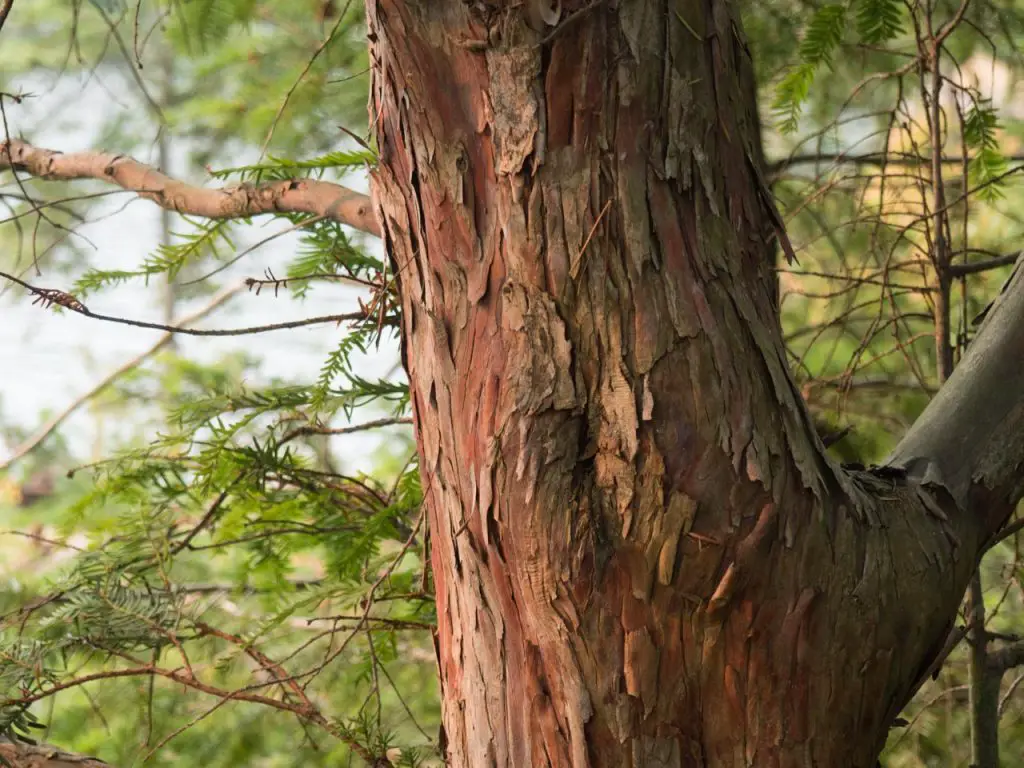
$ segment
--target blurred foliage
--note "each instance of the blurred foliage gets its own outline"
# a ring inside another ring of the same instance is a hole
[[[94,416],[134,427],[112,456],[76,470],[76,451],[54,434],[4,477],[5,524],[0,671],[0,730],[52,740],[126,766],[147,760],[207,766],[343,764],[357,754],[388,753],[395,764],[414,765],[434,756],[439,712],[431,633],[434,605],[424,570],[421,494],[409,427],[407,389],[400,371],[379,379],[361,372],[360,362],[382,338],[393,349],[392,325],[343,328],[316,382],[261,379],[257,345],[243,343],[222,359],[201,363],[170,347],[155,351],[91,399]],[[365,120],[367,58],[360,4],[192,1],[155,4],[41,2],[17,7],[2,34],[3,89],[31,104],[33,91],[98,81],[122,108],[107,116],[83,115],[82,127],[62,112],[59,129],[96,132],[84,145],[146,155],[161,140],[187,162],[170,172],[195,179],[253,180],[301,176],[338,179],[373,162],[373,151],[346,137],[339,124]],[[0,236],[12,245],[6,267],[73,276],[78,297],[175,278],[177,306],[224,285],[221,272],[243,255],[237,241],[248,223],[171,220],[167,240],[130,270],[98,267],[64,230],[106,213],[101,200],[81,196],[83,186],[23,181],[2,189],[12,224],[33,218],[36,204],[20,196],[65,198],[63,207],[23,228],[4,227]],[[376,295],[384,319],[393,312],[379,256],[337,224],[308,217],[283,216],[299,242],[280,282],[271,272],[259,287],[304,299],[315,286],[344,281]],[[346,469],[346,446],[370,452],[373,476]],[[365,422],[386,436],[352,443],[330,433],[348,429],[359,439]],[[137,671],[63,689],[69,680]],[[45,133],[58,121],[45,113],[33,127]],[[20,445],[30,435],[8,428],[6,442]],[[186,696],[176,674],[199,681]],[[21,118],[16,101],[5,97],[7,114]],[[43,478],[48,493],[26,493]]]
[[[373,313],[326,344],[316,380],[261,379],[258,343],[241,339],[235,352],[204,364],[165,347],[116,379],[89,402],[96,416],[134,427],[101,460],[75,470],[82,454],[54,432],[3,478],[4,524],[0,677],[0,729],[36,735],[127,767],[144,761],[205,766],[339,764],[361,748],[372,754],[406,748],[405,764],[434,760],[439,712],[431,633],[434,615],[405,382],[399,369],[379,378],[365,373],[366,356],[393,342],[395,300],[380,253],[340,225],[308,217],[280,216],[299,239],[293,254],[253,285],[303,301],[318,286],[343,282],[361,289]],[[1024,3],[1006,2],[912,4],[867,0],[838,3],[746,0],[740,4],[761,87],[768,174],[801,261],[780,271],[782,325],[796,379],[823,431],[848,432],[830,449],[841,462],[879,462],[937,389],[936,296],[948,295],[955,358],[977,331],[972,321],[999,289],[1021,237],[1019,155],[1024,119],[1014,82],[1020,79]],[[366,124],[367,63],[361,4],[324,1],[184,0],[151,4],[41,0],[18,6],[0,37],[1,89],[10,95],[101,81],[124,108],[100,117],[87,145],[133,154],[168,140],[188,155],[177,175],[218,182],[304,176],[339,180],[374,162],[374,149],[338,126]],[[80,296],[175,277],[179,304],[223,285],[223,272],[245,254],[235,240],[250,222],[208,223],[175,218],[172,237],[130,269],[96,267],[68,230],[99,211],[105,199],[82,197],[84,187],[25,181],[0,188],[8,215],[1,233],[11,267],[73,277]],[[894,731],[883,762],[894,767],[967,764],[969,753],[965,649],[961,643],[935,681],[927,682]],[[1019,541],[1013,536],[993,549],[982,564],[990,631],[1006,639],[1024,633]],[[1004,680],[1001,729],[1004,755],[1024,753],[1024,697],[1013,669]],[[935,102],[928,40],[951,23],[939,63],[941,92]],[[373,473],[351,471],[353,453],[372,453]],[[69,681],[127,671],[134,674],[63,688]],[[6,443],[20,445],[29,435],[0,425]],[[41,214],[32,199],[64,201]],[[54,130],[54,116],[43,115],[35,128]],[[63,131],[86,131],[62,113]],[[17,116],[16,100],[3,97],[6,113]]]

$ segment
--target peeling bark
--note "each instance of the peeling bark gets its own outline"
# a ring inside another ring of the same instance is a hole
[[[1011,481],[1024,450],[1005,417],[1021,420],[1021,387],[999,399],[998,436],[1016,451],[1012,468],[992,453],[997,444],[975,434],[976,462],[965,476],[942,432],[964,426],[932,409],[883,470],[847,473],[828,460],[788,371],[775,308],[772,266],[773,210],[762,192],[750,55],[726,0],[594,2],[563,0],[548,17],[494,0],[366,0],[374,75],[371,106],[382,159],[374,181],[381,231],[399,283],[403,310],[403,350],[411,386],[433,550],[446,753],[453,766],[873,766],[893,720],[941,648],[982,545],[1008,514],[1021,489]],[[971,360],[978,359],[983,381],[999,373],[980,338],[966,361],[962,396],[971,399]]]
[[[77,754],[65,752],[49,745],[36,745],[25,743],[15,743],[0,738],[0,757],[13,768],[110,768],[108,764],[94,758]]]

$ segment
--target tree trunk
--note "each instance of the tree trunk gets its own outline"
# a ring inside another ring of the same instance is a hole
[[[955,416],[931,411],[887,470],[848,473],[828,460],[790,377],[776,317],[772,263],[773,211],[758,172],[757,119],[749,54],[727,0],[525,0],[366,0],[374,75],[371,110],[382,158],[373,183],[382,232],[398,280],[404,316],[403,348],[411,385],[431,534],[446,753],[452,766],[872,766],[898,713],[941,648],[983,544],[1008,515],[1019,492],[1005,466],[964,461],[944,483],[942,452],[933,450]],[[1020,425],[1019,394],[986,406],[1005,422]],[[988,457],[992,435],[973,434],[957,451]],[[1017,350],[1024,348],[1024,331],[1006,330]]]

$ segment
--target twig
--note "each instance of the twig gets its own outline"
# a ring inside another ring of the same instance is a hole
[[[27,538],[49,546],[61,547],[79,552],[86,552],[86,550],[68,542],[49,538],[39,534],[11,529],[11,530],[0,531],[0,536],[8,535],[9,536],[18,536]]]
[[[203,517],[188,533],[181,541],[176,544],[172,550],[172,554],[177,554],[189,546],[191,542],[201,531],[205,529],[223,504],[231,490],[239,481],[242,477],[238,477],[224,489],[220,493],[211,505]]]
[[[137,320],[92,312],[73,296],[60,290],[40,288],[32,285],[10,274],[0,271],[0,276],[20,285],[38,298],[32,303],[40,303],[47,306],[57,305],[76,313],[94,319],[134,327],[159,330],[174,334],[217,337],[256,334],[272,331],[296,328],[310,325],[328,323],[354,322],[368,319],[366,313],[362,312],[321,316],[260,326],[254,326],[230,329],[195,329]]]
[[[280,444],[283,444],[301,436],[318,435],[344,435],[394,425],[409,425],[414,422],[410,416],[401,418],[384,418],[356,425],[345,427],[334,428],[318,426],[304,426],[294,430],[283,437]]]
[[[352,638],[362,629],[370,618],[370,613],[374,603],[374,597],[377,590],[385,580],[389,578],[408,552],[425,520],[425,510],[421,508],[417,521],[410,535],[393,559],[370,588],[363,599],[364,610],[356,626],[352,629],[352,633],[338,648],[328,652],[319,664],[297,676],[297,678],[308,677],[310,681],[339,656],[344,652]]]
[[[834,153],[817,153],[796,155],[768,163],[768,174],[774,176],[782,171],[795,166],[827,163],[834,165],[846,164],[855,165],[907,165],[915,167],[923,165],[923,159],[913,154],[892,151],[888,152],[873,152],[860,154]],[[946,155],[940,159],[943,164],[960,164],[963,158]],[[1024,154],[1017,153],[1004,156],[1007,161],[1017,163],[1024,162]]]
[[[998,710],[1000,717],[1004,714],[1006,707],[1011,700],[1016,690],[1024,680],[1024,673],[1021,673],[1011,682],[1002,698],[1001,698]]]
[[[298,87],[309,72],[317,59],[323,52],[327,46],[331,42],[345,20],[353,0],[348,0],[331,30],[320,43],[311,56],[304,67],[287,92],[272,121],[261,150],[260,157],[265,156],[277,126],[286,109],[291,98]]]
[[[238,253],[229,260],[211,271],[192,280],[180,283],[183,287],[203,282],[229,268],[246,256],[260,248],[264,245],[276,239],[305,227],[310,226],[324,220],[326,216],[315,216],[291,225],[262,239]]]
[[[578,255],[570,269],[570,274],[573,279],[577,278],[583,265],[587,247],[602,219],[611,206],[612,201],[610,198],[605,204],[594,222],[586,237]]]
[[[570,14],[538,43],[536,47],[541,47],[551,42],[556,37],[563,32],[574,23],[578,21],[586,14],[604,4],[605,0],[595,0],[589,4],[578,9]]]
[[[174,334],[168,331],[146,350],[124,363],[38,428],[34,434],[15,448],[13,454],[0,465],[0,471],[5,470],[36,448],[42,442],[70,416],[86,403],[103,391],[124,374],[134,369],[170,342]],[[238,284],[219,293],[205,306],[178,321],[177,326],[187,326],[196,321],[204,318],[242,290],[245,284]]]
[[[1021,254],[1019,252],[1014,254],[1010,254],[994,258],[981,262],[956,265],[949,265],[948,270],[949,274],[954,277],[959,277],[974,274],[1009,265],[1015,264]]]

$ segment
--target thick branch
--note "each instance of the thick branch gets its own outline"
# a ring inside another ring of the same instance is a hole
[[[1001,267],[1010,265],[1015,263],[1020,254],[1016,253],[992,258],[986,261],[959,265],[949,265],[949,274],[953,277],[960,277],[978,273]]]
[[[369,234],[379,236],[380,230],[368,196],[334,183],[307,179],[282,180],[256,184],[247,183],[216,189],[197,187],[172,178],[158,170],[124,155],[99,152],[64,153],[36,147],[16,139],[0,142],[0,168],[24,172],[43,179],[69,180],[91,178],[115,184],[168,210],[213,219],[245,218],[256,215],[276,212],[305,213],[327,217]]]
[[[955,371],[894,451],[887,464],[905,469],[913,480],[945,487],[962,509],[977,509],[983,539],[995,535],[1004,522],[1012,506],[1024,492],[1024,479],[1019,469],[1024,462],[1024,368],[1020,364],[1024,350],[1024,270],[1018,267],[989,311],[978,335]]]
[[[1011,645],[1006,646],[990,653],[989,658],[989,664],[992,671],[1001,674],[1007,670],[1019,666],[1024,666],[1024,642],[1018,642]]]

